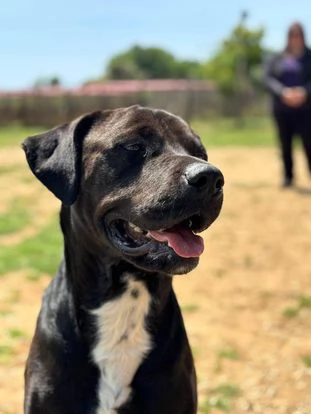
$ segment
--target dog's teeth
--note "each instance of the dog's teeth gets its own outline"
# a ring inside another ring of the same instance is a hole
[[[129,222],[128,225],[130,228],[136,231],[140,231],[141,229],[137,226],[132,223]]]
[[[128,225],[128,227],[136,233],[140,233],[145,234],[146,232],[142,229],[134,224],[129,222]]]
[[[188,221],[188,226],[191,230],[193,223],[191,219],[190,218]]]

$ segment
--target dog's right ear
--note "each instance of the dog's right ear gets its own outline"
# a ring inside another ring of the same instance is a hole
[[[82,165],[82,150],[83,140],[99,117],[102,112],[98,111],[81,117],[70,123],[62,125],[42,134],[27,138],[22,145],[26,155],[27,160],[31,170],[36,177],[65,204],[69,205],[73,204],[78,196],[81,176]]]

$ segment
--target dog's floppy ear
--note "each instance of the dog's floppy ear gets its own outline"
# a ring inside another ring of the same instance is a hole
[[[27,160],[31,170],[36,177],[65,204],[70,205],[74,203],[78,195],[81,176],[82,164],[82,150],[83,140],[90,130],[95,121],[101,112],[98,111],[81,117],[70,123],[62,125],[44,133],[34,136],[28,138],[23,142],[22,147],[25,151]]]

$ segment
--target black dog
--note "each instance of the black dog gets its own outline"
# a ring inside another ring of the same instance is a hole
[[[182,119],[163,111],[134,106],[128,108],[92,113],[43,134],[26,139],[23,145],[30,168],[37,178],[62,201],[60,218],[64,239],[64,260],[45,294],[27,364],[26,375],[25,414],[195,414],[197,409],[196,384],[194,365],[181,314],[172,286],[171,274],[184,274],[196,266],[204,247],[201,237],[195,234],[205,229],[217,218],[222,205],[224,180],[220,171],[207,162],[207,155],[199,139]]]

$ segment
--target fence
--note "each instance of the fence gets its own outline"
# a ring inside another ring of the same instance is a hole
[[[147,81],[112,81],[104,83],[92,84],[71,90],[58,87],[49,87],[26,91],[6,92],[0,92],[0,125],[19,123],[25,125],[32,125],[53,126],[74,118],[84,113],[99,109],[107,109],[137,104],[161,108],[177,114],[188,120],[200,117],[223,115],[239,116],[246,111],[260,113],[264,111],[265,102],[261,95],[253,93],[244,96],[240,95],[230,99],[221,96],[213,84],[205,81],[185,80],[149,80]]]

